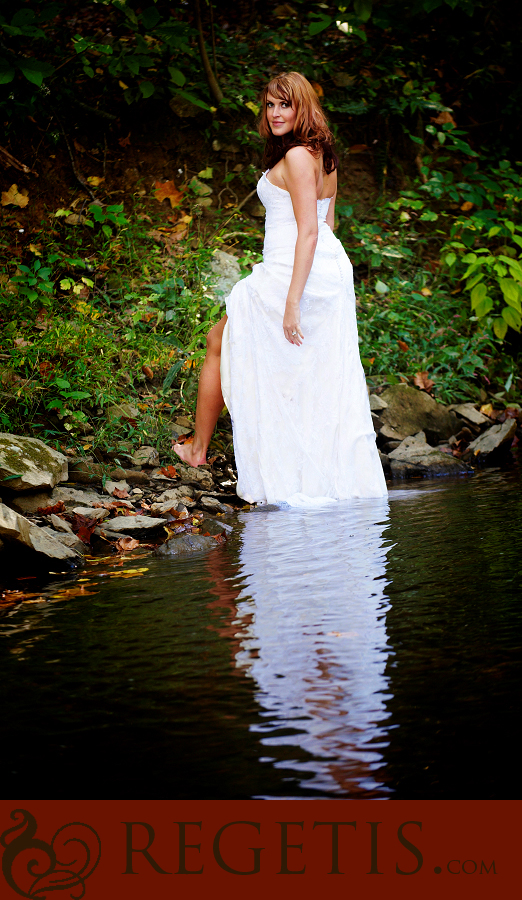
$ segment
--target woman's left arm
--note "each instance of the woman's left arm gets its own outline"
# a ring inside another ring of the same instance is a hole
[[[298,236],[296,242],[292,277],[287,297],[283,325],[285,337],[291,343],[300,346],[304,338],[300,325],[300,301],[313,263],[318,233],[317,208],[316,163],[309,151],[303,147],[294,147],[288,151],[285,158],[284,179],[290,194],[298,230]]]

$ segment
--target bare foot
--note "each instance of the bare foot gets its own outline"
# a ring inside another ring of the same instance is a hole
[[[200,451],[193,442],[186,442],[182,444],[178,443],[172,443],[172,449],[182,461],[193,467],[198,467],[198,466],[206,463],[206,450]]]

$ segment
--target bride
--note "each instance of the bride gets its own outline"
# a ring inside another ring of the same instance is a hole
[[[333,234],[338,161],[332,147],[332,137],[313,88],[301,74],[293,72],[275,76],[264,90],[259,131],[266,140],[264,160],[267,168],[258,184],[258,196],[267,210],[263,262],[253,267],[252,274],[236,284],[226,301],[227,315],[208,333],[206,358],[200,375],[194,439],[172,447],[181,459],[193,467],[205,463],[208,444],[225,402],[231,416],[238,477],[237,494],[249,502],[310,506],[343,499],[383,497],[387,490],[376,446],[364,374],[359,355],[352,267],[340,242]]]

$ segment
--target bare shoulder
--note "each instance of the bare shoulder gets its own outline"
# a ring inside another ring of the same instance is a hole
[[[314,172],[317,167],[317,161],[307,148],[303,146],[296,146],[289,149],[285,156],[285,160],[287,167],[290,172],[298,174]]]

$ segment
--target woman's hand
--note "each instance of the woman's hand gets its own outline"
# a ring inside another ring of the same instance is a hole
[[[283,322],[283,329],[285,337],[290,343],[300,346],[304,338],[300,325],[300,309],[299,304],[292,304],[288,302],[286,304]]]

